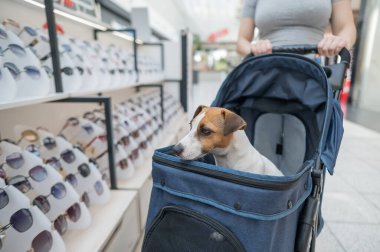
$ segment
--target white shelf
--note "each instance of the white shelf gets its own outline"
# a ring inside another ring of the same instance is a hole
[[[138,193],[131,191],[115,190],[117,191],[111,191],[111,199],[106,205],[98,206],[91,206],[90,211],[92,215],[92,224],[85,230],[69,230],[63,237],[66,247],[66,251],[73,251],[86,252],[101,251],[110,239],[117,226],[127,209],[135,198]]]
[[[47,102],[55,101],[67,98],[70,96],[67,94],[63,93],[61,94],[57,93],[55,94],[50,94],[46,96],[42,97],[35,97],[17,100],[9,102],[4,103],[0,103],[0,110],[3,110],[15,108],[25,106],[34,105]]]
[[[135,84],[138,85],[143,85],[141,86],[146,85],[157,84],[161,84],[165,82],[165,80],[163,79],[159,79],[161,80],[154,80],[139,82]]]
[[[34,105],[54,101],[56,101],[71,97],[85,96],[96,95],[99,93],[113,92],[129,88],[135,87],[139,85],[145,85],[158,84],[163,83],[163,80],[158,80],[157,82],[135,83],[115,87],[105,88],[94,90],[79,91],[66,93],[60,93],[50,94],[46,96],[40,97],[35,97],[16,100],[8,102],[0,103],[0,110],[12,109],[20,107]]]
[[[120,86],[105,88],[103,88],[92,90],[79,91],[71,92],[69,94],[70,97],[86,96],[93,95],[98,95],[96,94],[101,93],[112,92],[122,90],[128,88],[132,88],[137,86],[139,84],[135,83],[133,83],[129,84]]]
[[[117,183],[117,188],[120,189],[137,190],[141,188],[149,177],[151,176],[152,166],[152,159],[148,158],[141,167],[137,168],[134,173],[133,177],[127,180],[118,180]]]

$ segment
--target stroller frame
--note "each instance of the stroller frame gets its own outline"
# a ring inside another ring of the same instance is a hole
[[[295,238],[293,246],[288,239],[283,247],[279,245],[267,245],[254,247],[272,251],[289,251],[291,247],[295,251],[314,251],[315,247],[316,237],[323,225],[321,214],[321,205],[326,169],[332,174],[343,131],[341,123],[342,117],[339,106],[337,102],[344,82],[346,70],[350,62],[350,54],[345,48],[340,52],[341,60],[339,64],[328,66],[323,69],[315,62],[297,54],[305,54],[317,52],[317,47],[313,45],[299,45],[273,48],[273,54],[246,58],[227,78],[223,84],[212,106],[224,107],[227,103],[226,108],[233,108],[243,91],[230,90],[230,82],[238,77],[251,83],[253,79],[244,79],[245,65],[251,66],[255,63],[274,63],[276,57],[286,63],[287,61],[297,63],[302,62],[297,66],[292,66],[294,71],[304,61],[306,70],[314,71],[311,76],[318,76],[319,80],[323,80],[326,89],[323,99],[323,121],[319,113],[320,126],[320,135],[316,153],[303,161],[302,168],[289,178],[289,182],[302,183],[302,191],[298,185],[292,192],[284,191],[285,194],[294,193],[298,195],[294,201],[289,201],[287,209],[278,208],[266,214],[250,212],[238,203],[232,203],[234,209],[228,208],[231,202],[220,197],[214,201],[205,193],[189,187],[199,182],[211,186],[217,186],[215,180],[221,179],[220,188],[226,187],[226,195],[232,197],[241,190],[236,186],[243,186],[241,194],[249,195],[259,190],[250,187],[260,187],[256,183],[263,181],[261,189],[270,191],[264,193],[277,193],[270,190],[288,190],[269,187],[265,180],[265,175],[261,177],[245,174],[247,184],[243,180],[240,172],[192,161],[184,161],[169,155],[171,147],[155,151],[153,165],[153,172],[154,186],[152,193],[143,247],[143,251],[168,251],[160,247],[160,242],[164,243],[169,241],[163,241],[160,232],[166,232],[165,228],[160,228],[160,221],[170,225],[164,227],[178,227],[178,236],[175,231],[169,234],[174,240],[171,246],[179,251],[185,248],[189,250],[219,251],[223,247],[225,251],[247,251],[230,231],[210,218],[212,211],[211,207],[219,208],[219,221],[225,218],[234,229],[239,229],[235,225],[233,220],[227,220],[229,212],[234,215],[240,222],[242,217],[263,221],[265,225],[281,225],[279,231],[289,232],[291,240]],[[192,250],[194,244],[188,243],[184,237],[179,237],[180,233],[186,235],[186,228],[176,225],[173,220],[179,220],[183,223],[187,223],[187,215],[198,221],[195,225],[199,229],[199,233],[210,232],[216,236],[200,242],[199,246]],[[247,85],[234,88],[241,88],[252,94],[266,92],[265,88],[255,87],[255,90],[248,90]],[[289,230],[286,221],[297,221],[296,230]],[[192,210],[193,206],[197,211],[193,212],[180,208],[175,205],[188,207],[188,203]],[[249,247],[250,239],[239,237],[245,241],[245,245]],[[275,96],[283,90],[277,89],[271,91]],[[182,193],[184,188],[194,194]],[[331,120],[339,124],[335,129]],[[252,142],[253,133],[247,135]],[[207,226],[199,226],[199,223],[208,223]],[[196,201],[196,205],[191,205],[190,200]],[[266,227],[265,231],[277,230]],[[251,204],[250,208],[261,209]],[[251,185],[250,177],[256,182]],[[276,178],[268,176],[275,183]],[[171,177],[181,179],[172,181]],[[228,194],[228,190],[232,190],[232,195]],[[245,107],[249,107],[251,103],[247,103]],[[264,198],[274,194],[266,194]],[[249,227],[248,223],[244,223],[245,227]],[[278,222],[281,218],[286,220]],[[258,241],[263,240],[258,236]],[[316,90],[308,90],[312,93]],[[261,195],[255,195],[260,199]],[[252,251],[252,245],[248,251]]]

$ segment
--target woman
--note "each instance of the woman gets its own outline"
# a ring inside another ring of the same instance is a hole
[[[237,51],[243,56],[251,53],[258,55],[272,52],[272,46],[304,44],[318,44],[318,54],[330,57],[338,54],[343,47],[350,49],[354,44],[356,37],[356,30],[352,13],[350,0],[302,0],[298,1],[290,0],[245,0],[243,12],[243,16],[241,20],[237,47]],[[255,26],[260,30],[260,40],[254,43],[251,43],[254,33]],[[323,36],[330,22],[332,35]]]

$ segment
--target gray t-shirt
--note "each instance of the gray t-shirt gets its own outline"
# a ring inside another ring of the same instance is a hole
[[[251,17],[255,22],[256,27],[260,30],[260,39],[266,39],[270,40],[273,46],[302,44],[317,44],[323,37],[325,30],[329,23],[332,11],[332,5],[341,0],[302,0],[298,1],[290,0],[245,0],[243,11],[243,17]]]

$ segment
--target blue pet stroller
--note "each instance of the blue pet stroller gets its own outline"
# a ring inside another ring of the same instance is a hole
[[[321,204],[326,170],[332,175],[343,133],[342,114],[338,100],[339,95],[350,60],[350,54],[346,49],[342,50],[340,63],[326,67],[322,67],[314,61],[301,55],[317,51],[315,46],[304,46],[274,47],[274,53],[246,59],[231,72],[222,85],[212,106],[227,108],[237,113],[247,121],[246,132],[252,144],[281,169],[285,176],[281,177],[253,174],[216,166],[209,160],[186,161],[174,156],[171,151],[172,147],[156,150],[153,159],[153,185],[143,247],[143,252],[163,252],[202,251],[206,252],[253,251],[263,252],[270,251],[313,251],[315,247],[315,239],[324,224],[321,215]]]

